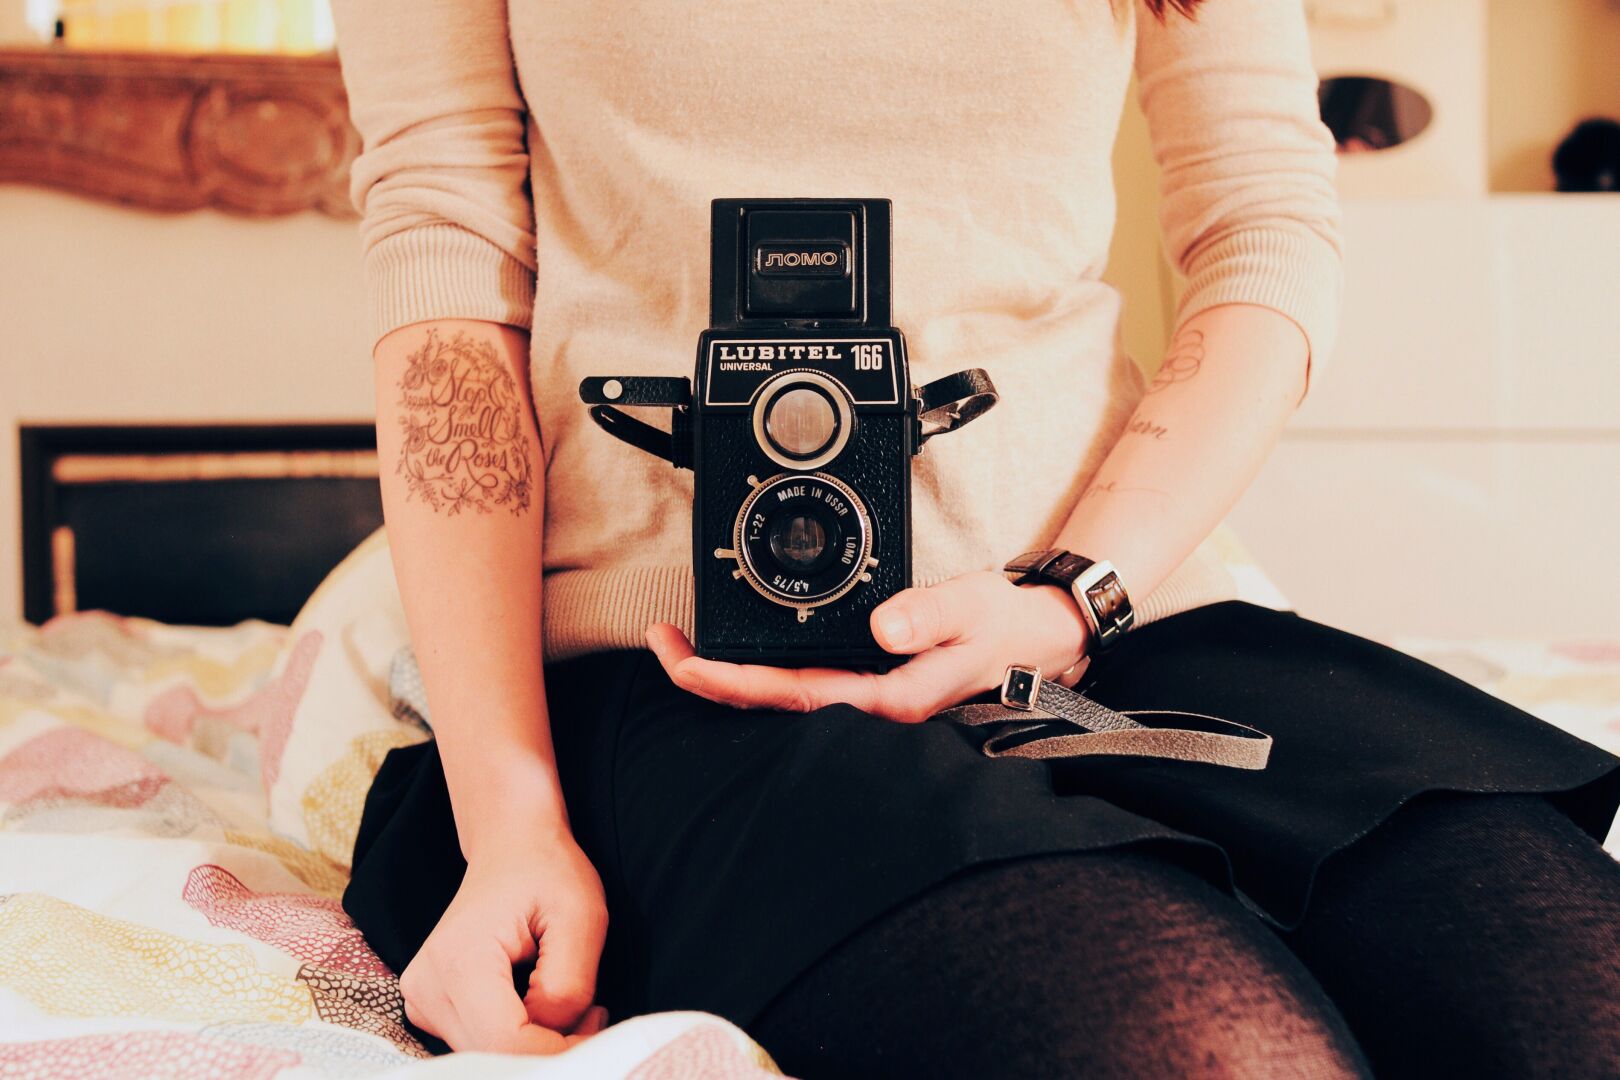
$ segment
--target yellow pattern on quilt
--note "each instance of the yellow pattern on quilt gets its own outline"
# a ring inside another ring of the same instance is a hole
[[[228,843],[266,853],[276,858],[287,870],[312,889],[325,897],[339,898],[348,883],[348,874],[342,867],[284,838],[260,833],[247,833],[227,830],[224,837]]]
[[[248,947],[197,942],[103,915],[42,894],[24,893],[0,898],[0,983],[49,1013],[78,1016],[135,1016],[179,1022],[268,1021],[298,1023],[315,1018],[310,990],[293,980],[259,969]]]
[[[321,772],[304,792],[301,803],[312,846],[316,852],[343,866],[350,863],[367,793],[383,759],[390,750],[424,741],[425,733],[401,729],[384,729],[365,733],[352,740],[345,755]]]
[[[273,668],[282,648],[280,635],[256,642],[243,652],[227,661],[208,656],[188,654],[161,659],[141,673],[142,681],[149,684],[162,682],[175,675],[183,676],[183,684],[190,687],[204,700],[215,701],[232,697],[259,685]]]

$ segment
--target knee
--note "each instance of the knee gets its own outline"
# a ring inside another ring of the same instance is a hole
[[[1279,938],[1227,895],[1186,870],[1151,857],[1116,859],[1107,883],[1121,910],[1092,921],[1093,940],[1080,942],[1095,990],[1112,998],[1106,1007],[1081,1011],[1074,1045],[1095,1057],[1079,1075],[1278,1078],[1304,1076],[1328,1078],[1371,1076],[1370,1069],[1345,1019],[1316,980]],[[1073,987],[1082,1000],[1088,995],[1086,981]],[[1120,939],[1099,950],[1097,936]],[[1098,952],[1114,956],[1098,970]]]

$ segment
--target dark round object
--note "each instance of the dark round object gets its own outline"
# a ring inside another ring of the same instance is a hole
[[[801,573],[807,573],[820,562],[830,549],[827,543],[828,532],[817,513],[788,512],[774,515],[768,530],[768,541],[771,552],[782,568]]]
[[[773,445],[785,455],[799,459],[810,459],[825,449],[839,431],[839,418],[832,402],[823,390],[804,385],[797,385],[775,396],[768,405],[765,422],[766,433]]]
[[[1557,189],[1562,192],[1620,192],[1620,123],[1610,119],[1596,118],[1579,123],[1559,146],[1553,155],[1553,167],[1557,180]]]
[[[744,501],[736,521],[734,541],[744,579],[767,599],[789,607],[808,608],[833,601],[854,587],[865,573],[875,536],[864,502],[847,483],[824,473],[783,473],[762,483]]]

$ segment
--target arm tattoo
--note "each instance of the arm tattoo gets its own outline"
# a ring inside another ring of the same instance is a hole
[[[1160,490],[1146,487],[1132,486],[1121,487],[1116,479],[1091,484],[1083,492],[1077,502],[1082,503],[1110,495],[1134,492],[1152,494],[1167,498],[1166,493]]]
[[[533,469],[522,412],[525,402],[511,371],[489,341],[472,339],[459,332],[446,341],[430,329],[422,346],[407,357],[407,367],[399,383],[403,442],[395,472],[405,478],[408,498],[418,495],[431,509],[453,515],[470,508],[482,514],[501,506],[518,516],[529,508]]]
[[[1156,440],[1163,439],[1168,432],[1168,428],[1148,418],[1137,418],[1130,421],[1125,429],[1126,434],[1147,436]]]
[[[1205,357],[1204,333],[1200,330],[1183,330],[1172,342],[1171,347],[1146,393],[1153,394],[1171,385],[1190,380],[1198,374]]]

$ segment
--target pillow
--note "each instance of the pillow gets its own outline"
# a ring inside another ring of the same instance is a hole
[[[278,686],[296,705],[277,714],[288,718],[260,729],[260,755],[271,829],[344,868],[349,868],[365,796],[386,752],[428,738],[422,727],[395,719],[388,687],[392,659],[408,642],[408,633],[392,567],[386,534],[380,528],[340,563],[309,598],[289,630],[277,670]]]

